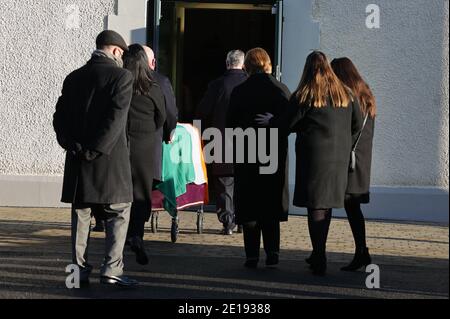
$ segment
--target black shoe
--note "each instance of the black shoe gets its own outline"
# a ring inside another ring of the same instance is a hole
[[[315,254],[314,251],[313,251],[309,257],[305,259],[305,262],[309,265],[311,265],[314,259]]]
[[[271,268],[276,268],[276,267],[279,263],[279,255],[277,254],[272,254],[268,256],[267,255],[266,263],[266,267]]]
[[[252,269],[256,269],[258,264],[258,260],[256,259],[247,259],[244,265],[244,267]]]
[[[242,225],[238,225],[237,229],[237,233],[243,233],[243,226]]]
[[[105,221],[103,220],[98,220],[96,223],[95,227],[93,227],[92,231],[95,232],[104,232],[105,230]]]
[[[358,270],[363,267],[366,267],[372,263],[371,257],[369,253],[369,248],[365,248],[361,250],[356,250],[354,257],[352,261],[349,265],[346,266],[341,268],[342,271],[346,271],[353,272]]]
[[[313,275],[319,276],[323,276],[326,274],[327,266],[327,261],[326,257],[321,257],[314,255],[314,256],[311,260],[310,268],[312,271]]]
[[[104,284],[121,286],[124,287],[130,287],[135,286],[139,284],[138,281],[129,278],[125,276],[101,276],[100,281],[100,283]]]
[[[150,262],[149,261],[144,245],[144,243],[142,239],[138,237],[132,237],[130,240],[130,247],[132,251],[136,254],[136,262],[141,265],[146,265]]]

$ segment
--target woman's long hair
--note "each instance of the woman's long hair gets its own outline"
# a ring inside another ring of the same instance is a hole
[[[347,107],[352,100],[350,91],[338,78],[333,71],[329,62],[325,54],[319,51],[313,51],[307,58],[301,80],[297,89],[294,95],[300,105],[306,105],[319,108],[326,106],[329,98],[334,107]]]
[[[141,45],[137,44],[133,44],[129,46],[129,50],[124,53],[124,68],[128,69],[133,75],[134,80],[133,87],[133,94],[140,95],[149,95],[150,89],[154,83],[154,80],[152,76],[152,72],[149,66],[148,58],[146,53],[144,49]]]
[[[369,86],[363,79],[353,62],[348,58],[347,57],[336,59],[331,62],[331,65],[335,73],[342,82],[351,89],[354,95],[358,100],[361,107],[361,110],[364,115],[369,114],[370,118],[375,118],[376,114],[376,103],[375,98]]]

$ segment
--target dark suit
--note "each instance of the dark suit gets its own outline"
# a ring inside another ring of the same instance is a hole
[[[154,158],[159,160],[154,160],[154,179],[161,180],[162,168],[162,142],[169,142],[171,132],[176,128],[178,117],[178,109],[176,105],[176,100],[170,80],[165,76],[157,72],[153,72],[152,74],[155,80],[159,85],[164,96],[165,102],[165,106],[166,120],[163,127],[159,128],[155,133]]]
[[[231,95],[235,87],[238,86],[247,80],[247,74],[242,70],[233,69],[225,72],[224,75],[210,83],[206,92],[197,109],[196,118],[202,120],[202,130],[212,127],[217,128],[221,131],[222,137],[225,137],[226,120],[229,108]],[[211,166],[213,174],[217,176],[233,176],[233,163],[225,163],[225,154],[223,154],[222,163],[212,163]],[[222,144],[224,147],[224,138]]]
[[[233,163],[225,163],[225,131],[227,115],[229,109],[230,99],[233,89],[248,79],[246,74],[243,70],[233,69],[226,71],[224,75],[210,83],[207,91],[204,97],[198,106],[196,118],[202,120],[202,129],[206,129],[212,127],[219,129],[222,135],[222,147],[224,151],[222,155],[222,163],[211,163],[210,167],[216,196],[216,204],[219,221],[223,224],[226,229],[234,228],[235,223],[234,212],[234,188],[233,167]]]
[[[121,276],[123,272],[123,249],[127,232],[132,195],[132,180],[126,132],[126,123],[132,95],[133,76],[130,72],[118,67],[115,61],[105,56],[95,55],[86,65],[70,74],[64,81],[62,94],[57,103],[53,123],[59,144],[67,151],[64,174],[62,201],[72,203],[72,247],[73,263],[80,267],[82,280],[86,280],[93,268],[88,263],[87,257],[91,215],[93,211],[101,212],[106,218],[106,254],[101,273],[106,276]]]

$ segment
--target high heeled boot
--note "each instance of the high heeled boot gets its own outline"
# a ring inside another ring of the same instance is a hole
[[[355,253],[354,257],[350,264],[346,266],[341,268],[342,271],[348,271],[353,272],[358,270],[363,267],[365,267],[371,264],[372,262],[371,257],[369,253],[369,249],[367,247],[365,248],[356,250]]]

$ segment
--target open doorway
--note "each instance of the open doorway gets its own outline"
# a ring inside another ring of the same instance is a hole
[[[227,52],[234,49],[248,50],[255,47],[262,47],[266,49],[274,62],[277,58],[277,16],[272,4],[266,2],[262,4],[242,3],[209,3],[188,1],[159,1],[160,15],[157,19],[159,23],[157,31],[151,35],[150,45],[155,48],[158,60],[158,71],[168,76],[171,80],[176,93],[180,122],[191,122],[194,118],[197,107],[207,88],[208,83],[221,75],[225,70],[225,60]]]
[[[225,61],[227,53],[231,50],[239,49],[245,52],[256,47],[263,47],[271,57],[275,76],[280,76],[281,62],[281,43],[282,21],[282,0],[251,1],[224,0],[220,3],[214,3],[203,1],[188,1],[157,0],[149,2],[149,22],[148,43],[154,48],[157,59],[158,71],[170,78],[175,91],[179,113],[179,122],[190,123],[194,120],[198,105],[207,90],[208,83],[222,75],[226,71]],[[210,205],[204,208],[209,211],[214,211],[215,197],[215,190],[212,183],[209,187],[210,199]]]

